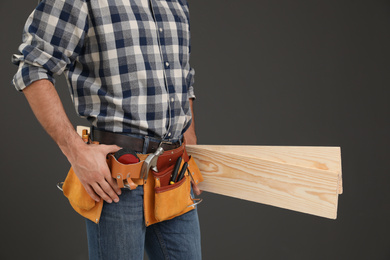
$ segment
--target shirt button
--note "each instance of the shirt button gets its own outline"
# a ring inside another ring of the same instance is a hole
[[[163,32],[163,29],[161,28],[158,29],[160,30],[158,31]]]
[[[171,133],[168,133],[169,138],[171,135]]]
[[[169,67],[169,62],[165,62],[166,67]]]
[[[173,97],[170,99],[172,103],[173,101],[174,103],[174,98]]]

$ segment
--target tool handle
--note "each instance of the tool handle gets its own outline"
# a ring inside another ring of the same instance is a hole
[[[178,174],[179,169],[182,161],[182,157],[179,157],[178,160],[177,160],[173,170],[170,182],[170,184],[174,184],[177,176]]]
[[[178,177],[177,182],[178,182],[183,179],[183,178],[188,166],[188,164],[189,163],[185,162],[182,168]]]

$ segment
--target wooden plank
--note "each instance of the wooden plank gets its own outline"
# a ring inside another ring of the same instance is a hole
[[[280,162],[259,158],[262,155],[253,156],[246,153],[240,154],[239,147],[231,153],[225,152],[227,149],[222,149],[218,146],[215,150],[211,145],[203,148],[202,144],[197,146],[187,146],[188,153],[192,155],[196,161],[204,177],[204,182],[199,185],[202,190],[233,197],[252,201],[319,216],[334,219],[337,217],[338,196],[339,177],[340,173],[330,170],[306,167],[294,164],[287,163],[287,160]]]
[[[311,168],[331,171],[339,173],[340,178],[339,181],[339,194],[342,194],[342,181],[341,154],[340,147],[301,146],[255,146],[249,145],[245,146],[235,145],[199,145],[198,148],[207,149],[213,151],[217,151],[245,156],[294,165]],[[191,149],[192,146],[186,146]]]

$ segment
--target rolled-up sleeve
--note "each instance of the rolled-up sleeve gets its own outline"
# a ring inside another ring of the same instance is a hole
[[[79,54],[81,53],[86,34],[88,30],[88,11],[86,3],[82,0],[70,0],[66,1],[54,0],[43,0],[37,7],[29,17],[25,25],[23,33],[23,42],[18,49],[20,53],[13,55],[12,62],[18,66],[18,70],[14,76],[12,82],[16,89],[21,91],[35,81],[42,79],[49,79],[53,84],[55,83],[53,75],[59,75],[71,66]]]
[[[187,77],[187,83],[189,87],[188,90],[188,95],[190,99],[194,99],[196,98],[194,90],[194,88],[193,86],[195,81],[194,80],[195,70],[191,67]]]

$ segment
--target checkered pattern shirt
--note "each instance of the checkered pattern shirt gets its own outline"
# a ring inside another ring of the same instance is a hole
[[[191,112],[189,106],[189,98],[194,98],[193,88],[194,72],[189,63],[190,45],[189,16],[187,0],[43,0],[29,17],[24,29],[23,42],[19,47],[20,55],[13,55],[13,62],[20,66],[12,82],[19,92],[36,80],[47,79],[55,83],[53,76],[64,73],[68,81],[71,95],[77,112],[81,117],[85,117],[96,127],[107,131],[137,134],[167,139],[175,139],[182,135],[191,123]]]

